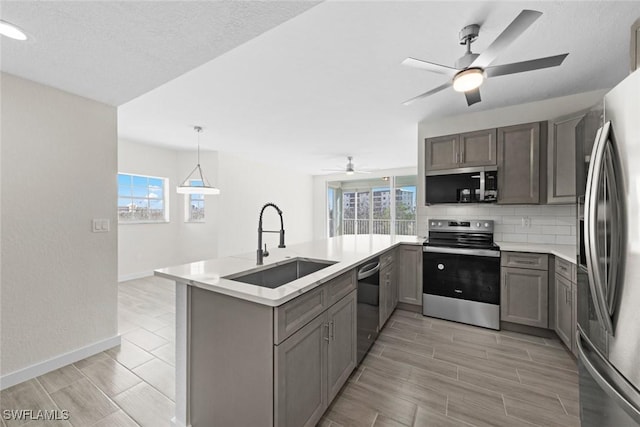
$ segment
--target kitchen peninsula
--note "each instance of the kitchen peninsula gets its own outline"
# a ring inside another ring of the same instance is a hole
[[[415,236],[360,235],[337,237],[272,249],[263,266],[255,266],[255,253],[197,262],[156,270],[155,274],[176,281],[176,413],[173,426],[223,425],[230,426],[259,425],[306,425],[308,420],[318,420],[355,366],[355,269],[358,265],[399,245],[422,245],[423,239]],[[273,289],[228,279],[244,272],[262,271],[297,258],[332,262],[326,267]],[[287,352],[295,346],[308,357],[295,359]],[[339,334],[349,329],[349,337]]]

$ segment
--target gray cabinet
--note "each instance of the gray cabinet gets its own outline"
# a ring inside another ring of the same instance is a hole
[[[425,167],[426,171],[434,171],[479,166],[492,166],[496,165],[496,129],[488,129],[460,134],[429,138],[426,140],[425,155]]]
[[[356,293],[353,292],[331,307],[328,311],[329,332],[327,365],[328,381],[328,402],[332,401],[357,365],[357,343],[356,328],[357,302]]]
[[[498,203],[505,204],[537,204],[546,202],[546,153],[547,123],[542,121],[533,123],[497,128],[497,155],[498,177]]]
[[[275,426],[315,426],[330,403],[347,380],[356,365],[357,349],[356,318],[357,294],[355,289],[290,336],[279,345],[274,346],[274,385],[275,389],[274,416]]]
[[[583,113],[579,113],[552,120],[549,124],[548,154],[547,183],[547,204],[562,204],[575,203],[576,186],[575,177],[575,146],[576,142],[575,135],[575,127],[584,115]]]
[[[385,252],[380,258],[380,271],[379,275],[380,281],[379,298],[379,329],[381,329],[395,309],[397,302],[397,287],[395,259],[396,257],[396,249]]]
[[[416,305],[422,305],[422,246],[412,245],[400,245],[397,250],[397,261],[398,301],[404,303]]]
[[[575,275],[576,269],[575,265],[563,259],[555,257],[555,316],[556,320],[555,327],[555,331],[563,343],[575,354],[577,349],[575,340],[577,328],[577,288]]]
[[[548,254],[536,254],[505,252],[501,259],[502,271],[501,306],[501,321],[509,322],[544,328],[548,328],[548,269],[541,266],[548,266]],[[510,267],[516,254],[521,263],[531,268]]]
[[[570,350],[572,347],[573,337],[573,316],[572,303],[573,299],[571,282],[557,273],[555,276],[555,290],[556,296],[555,301],[556,307],[555,312],[556,332],[559,337]]]
[[[327,407],[327,349],[328,325],[326,312],[310,322],[282,343],[275,347],[275,426],[315,426]]]

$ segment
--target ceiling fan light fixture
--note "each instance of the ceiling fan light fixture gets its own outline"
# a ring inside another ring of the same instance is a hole
[[[198,126],[193,126],[198,135],[198,142],[197,163],[195,167],[176,189],[177,193],[182,194],[192,194],[215,195],[221,194],[218,188],[212,186],[204,175],[200,163],[200,140],[199,136],[202,131],[202,127]]]
[[[0,34],[15,40],[24,41],[29,38],[25,32],[15,25],[3,20],[0,20]]]
[[[453,80],[453,90],[460,92],[465,92],[476,89],[481,86],[484,80],[484,73],[482,69],[476,68],[471,68],[459,72],[455,76]]]

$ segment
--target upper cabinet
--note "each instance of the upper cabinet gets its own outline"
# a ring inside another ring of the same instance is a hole
[[[497,128],[498,198],[498,203],[505,204],[538,204],[546,202],[546,160],[547,122],[537,122],[526,124]]]
[[[584,115],[583,113],[579,113],[549,121],[549,135],[548,158],[547,181],[548,185],[547,190],[547,204],[569,204],[575,202],[576,188],[575,175],[576,177],[575,150],[576,140],[575,136],[576,126]]]
[[[425,153],[426,157],[425,166],[426,171],[432,171],[452,169],[480,166],[492,166],[496,165],[496,129],[484,130],[426,139]]]
[[[631,44],[630,48],[631,60],[630,62],[631,66],[631,71],[635,71],[636,69],[640,69],[640,18],[631,26]]]

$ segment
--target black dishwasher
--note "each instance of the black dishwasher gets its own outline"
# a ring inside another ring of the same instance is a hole
[[[380,264],[378,258],[374,258],[365,264],[358,267],[357,272],[357,356],[358,365],[360,363],[376,339],[378,334],[379,320],[379,274]]]

